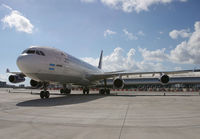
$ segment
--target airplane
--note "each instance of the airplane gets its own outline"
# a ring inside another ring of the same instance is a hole
[[[12,83],[17,83],[24,82],[26,77],[31,78],[30,85],[35,88],[41,88],[42,90],[40,94],[41,99],[45,98],[49,98],[50,94],[48,90],[48,84],[60,84],[64,87],[60,91],[61,94],[70,94],[71,90],[70,85],[80,85],[83,89],[83,94],[89,94],[89,87],[97,85],[100,81],[104,81],[104,88],[99,89],[99,94],[110,94],[110,90],[107,86],[107,78],[114,78],[113,83],[114,88],[124,88],[124,81],[122,76],[127,75],[138,75],[140,76],[144,74],[151,74],[153,75],[158,74],[160,75],[158,79],[161,84],[167,84],[169,81],[169,74],[179,74],[191,72],[199,72],[200,69],[189,70],[169,71],[147,72],[130,72],[120,71],[104,72],[102,69],[102,65],[103,51],[101,51],[98,67],[92,66],[92,65],[72,56],[69,54],[52,47],[32,46],[22,52],[17,59],[17,65],[21,72],[10,72],[9,68],[6,72],[11,74],[8,79]]]

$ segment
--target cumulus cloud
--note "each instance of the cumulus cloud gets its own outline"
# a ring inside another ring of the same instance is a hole
[[[17,31],[22,32],[24,32],[30,34],[34,31],[33,30],[34,26],[31,23],[29,19],[22,15],[19,11],[15,10],[12,10],[12,8],[4,4],[4,8],[5,7],[10,10],[11,10],[10,14],[5,16],[2,20],[1,18],[1,22],[3,23],[4,28],[9,27],[9,28],[13,28],[14,27]]]
[[[142,56],[145,61],[161,61],[159,62],[164,61],[168,59],[168,55],[166,54],[165,53],[165,48],[161,49],[153,50],[155,51],[150,51],[145,48],[146,49],[139,48],[139,52],[140,52]]]
[[[0,72],[0,81],[7,81],[8,79],[8,75],[6,74],[1,74]]]
[[[96,0],[81,0],[81,2],[90,3],[96,2]]]
[[[200,64],[200,21],[196,21],[194,25],[194,32],[192,32],[190,33],[189,29],[185,30],[176,31],[175,35],[171,35],[175,38],[179,37],[188,38],[188,40],[184,40],[168,53],[166,53],[164,48],[151,51],[146,49],[139,48],[139,52],[140,52],[142,56],[145,61],[156,61],[161,62],[168,61],[173,63],[186,64]]]
[[[179,44],[176,48],[172,50],[170,54],[172,59],[177,62],[191,63],[196,64],[200,64],[200,21],[199,21],[194,24],[194,31],[191,35],[188,41],[184,41]]]
[[[112,53],[108,55],[103,57],[103,69],[106,71],[126,70],[135,71],[155,71],[168,70],[168,67],[162,65],[166,62],[184,64],[200,64],[200,21],[196,21],[194,25],[194,32],[191,33],[190,37],[186,40],[177,45],[174,49],[167,53],[165,48],[151,51],[146,49],[147,48],[138,48],[138,54],[142,54],[142,60],[139,61],[134,59],[136,53],[136,49],[132,48],[126,53],[123,49],[119,47],[115,48],[113,52]],[[99,59],[97,58],[85,57],[87,58],[81,58],[85,61],[90,63],[95,66],[97,66]],[[177,70],[181,69],[181,67],[176,67],[173,69]]]
[[[185,37],[189,37],[188,40],[184,40],[168,53],[165,52],[165,49],[159,49],[151,51],[146,49],[139,48],[139,50],[145,61],[167,61],[175,63],[184,64],[200,64],[200,21],[196,21],[194,25],[194,32],[190,33],[188,31],[189,35],[185,35]],[[185,31],[186,30],[182,30],[178,32]],[[180,35],[179,33],[178,37]]]
[[[137,40],[139,38],[126,30],[128,29],[123,29],[124,34],[128,37],[129,40]]]
[[[171,30],[173,31],[169,32],[169,36],[173,39],[178,39],[178,37],[185,38],[187,38],[191,36],[190,30],[188,29],[183,29],[181,30]]]
[[[115,35],[117,33],[109,29],[108,29],[104,31],[104,37],[110,36],[111,35]]]
[[[132,48],[126,53],[123,49],[119,47],[115,48],[113,52],[112,53],[108,55],[103,57],[103,69],[106,71],[126,70],[133,71],[156,71],[169,70],[168,67],[164,66],[163,67],[163,63],[169,62],[171,63],[186,64],[200,64],[200,21],[196,21],[194,25],[194,31],[192,32],[187,40],[183,41],[179,44],[173,49],[167,53],[165,48],[161,49],[157,49],[152,51],[145,48],[138,48],[138,51],[133,48]],[[99,58],[95,58],[87,57],[85,58],[81,58],[85,61],[90,63],[95,66],[99,65],[98,64]],[[139,60],[134,59],[136,53],[141,55],[142,56],[142,60],[137,61]],[[176,67],[173,69],[178,70],[182,69],[180,68],[182,67]]]
[[[108,6],[116,9],[120,9],[124,11],[125,12],[129,12],[136,11],[138,13],[142,11],[148,11],[150,6],[158,4],[165,4],[170,3],[175,1],[172,0],[101,0],[102,3]],[[176,0],[176,1],[185,2],[188,0]]]
[[[103,57],[103,70],[108,71],[126,70],[133,71],[151,71],[162,70],[164,69],[161,63],[157,62],[156,63],[154,62],[142,60],[143,61],[135,61],[134,57],[135,57],[136,50],[133,48],[132,48],[126,53],[122,48],[118,47],[117,48],[116,47],[112,53],[108,55]],[[98,58],[85,57],[81,59],[87,62],[90,63],[95,66],[97,66],[99,60]]]

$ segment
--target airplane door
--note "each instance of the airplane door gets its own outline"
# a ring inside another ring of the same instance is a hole
[[[56,55],[56,66],[55,64],[56,68],[56,71],[60,73],[63,73],[64,69],[63,70],[64,65],[64,61],[63,60],[64,55],[62,52],[60,55]]]

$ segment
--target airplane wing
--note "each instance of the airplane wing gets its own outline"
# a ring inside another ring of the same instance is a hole
[[[107,72],[96,74],[89,74],[87,78],[91,80],[98,80],[105,79],[113,77],[131,75],[137,75],[141,76],[147,74],[145,75],[150,74],[152,74],[153,77],[155,74],[163,75],[164,74],[171,75],[176,74],[180,74],[194,72],[200,72],[200,69],[195,69],[193,70],[186,70],[170,71],[165,71],[149,72],[127,72],[121,71],[111,72]]]
[[[8,70],[7,68],[6,73],[8,73],[18,75],[21,77],[26,77],[26,75],[24,73],[20,72],[10,72],[9,68]]]

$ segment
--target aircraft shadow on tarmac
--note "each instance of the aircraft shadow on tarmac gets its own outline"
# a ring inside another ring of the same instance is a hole
[[[18,103],[19,104],[15,104],[18,106],[27,107],[47,107],[63,105],[70,105],[75,104],[84,103],[98,99],[106,97],[105,95],[101,95],[93,94],[89,95],[73,94],[74,95],[61,96],[57,97],[53,97],[46,99],[38,99],[30,100]]]
[[[53,97],[46,99],[39,99],[29,100],[22,102],[16,104],[16,106],[29,107],[47,107],[63,105],[70,105],[75,104],[84,103],[98,99],[100,99],[109,96],[113,96],[120,97],[118,96],[129,97],[135,97],[137,96],[129,95],[125,95],[113,94],[107,95],[91,94],[87,95],[77,94],[71,94],[71,95],[55,97]],[[53,95],[57,95],[59,94],[55,94]]]

